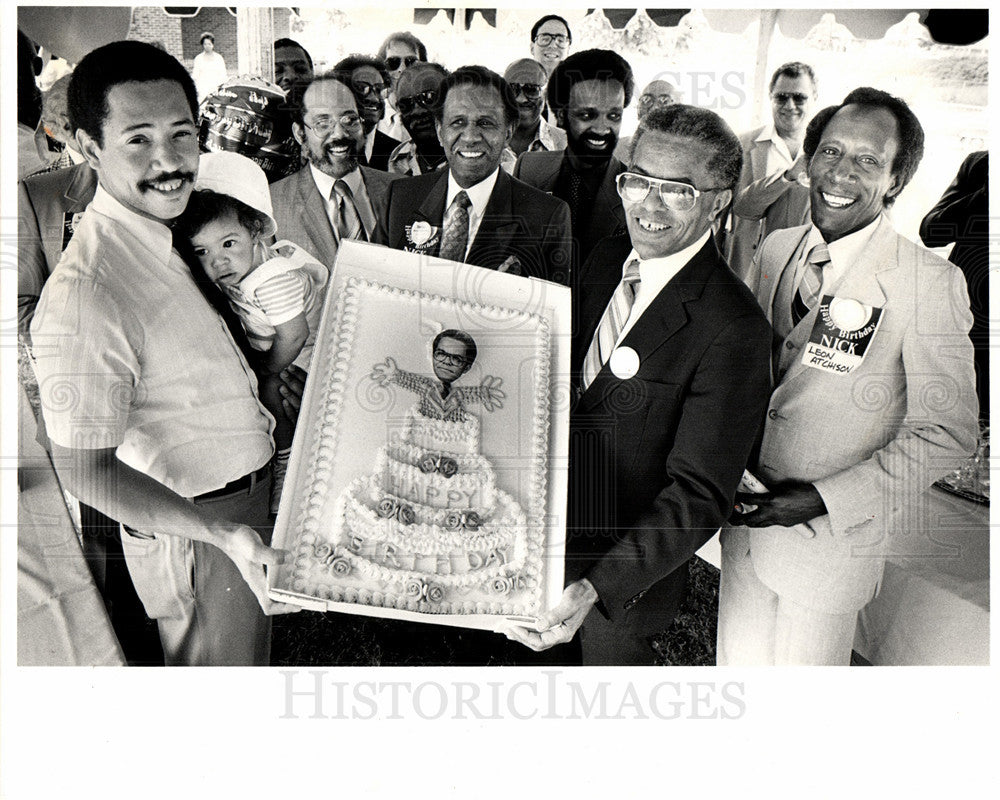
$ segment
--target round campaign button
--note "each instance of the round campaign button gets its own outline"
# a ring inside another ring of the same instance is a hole
[[[846,298],[834,298],[830,304],[829,310],[830,318],[834,325],[841,330],[847,332],[856,330],[864,326],[870,318],[871,312],[862,304],[854,299]]]
[[[639,369],[640,363],[639,357],[636,351],[629,347],[618,347],[612,353],[610,360],[610,368],[613,374],[620,379],[629,379],[636,375]]]
[[[428,222],[420,220],[413,223],[411,227],[410,238],[415,245],[420,245],[424,244],[431,238],[432,232],[432,227]]]

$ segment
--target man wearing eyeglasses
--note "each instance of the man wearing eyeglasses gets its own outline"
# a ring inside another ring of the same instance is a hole
[[[644,88],[637,101],[637,116],[640,123],[651,110],[664,107],[681,102],[679,90],[667,80],[655,79]],[[614,157],[622,161],[627,161],[631,150],[632,136],[625,136],[620,139],[614,151]]]
[[[519,111],[519,116],[510,145],[505,149],[500,165],[511,174],[518,156],[524,152],[559,151],[566,147],[566,133],[561,129],[551,125],[542,118],[545,85],[547,76],[541,64],[533,59],[520,59],[509,65],[504,76],[514,93]]]
[[[466,66],[453,71],[440,85],[440,100],[435,109],[437,134],[447,159],[449,169],[393,182],[389,189],[386,215],[380,221],[379,242],[398,249],[567,284],[570,276],[570,242],[569,213],[565,203],[512,178],[500,168],[501,154],[510,141],[519,113],[511,89],[501,76],[481,66]]]
[[[816,80],[812,67],[800,62],[790,62],[779,67],[771,78],[770,93],[773,122],[744,135],[740,140],[744,150],[744,166],[734,199],[731,243],[728,256],[731,269],[742,277],[747,275],[756,248],[766,235],[772,231],[805,224],[809,217],[809,190],[804,177],[806,165],[801,150],[801,145],[817,94]]]
[[[390,78],[390,87],[387,93],[385,114],[378,124],[378,130],[395,139],[405,141],[407,132],[397,107],[397,90],[399,78],[406,69],[417,63],[428,62],[426,46],[412,33],[402,31],[390,34],[384,41],[376,56],[385,62]]]
[[[420,62],[407,69],[400,75],[396,91],[397,108],[408,138],[393,151],[389,158],[389,173],[414,176],[431,172],[446,165],[445,152],[438,138],[434,114],[439,101],[441,84],[449,73],[444,67],[434,62]]]
[[[566,201],[570,208],[574,247],[574,264],[582,264],[598,241],[607,236],[625,231],[625,216],[615,188],[615,178],[626,168],[613,154],[617,143],[624,109],[630,102],[633,90],[633,74],[630,66],[621,56],[609,50],[594,49],[572,54],[554,70],[547,85],[549,104],[562,128],[567,132],[567,146],[562,152],[535,152],[522,154],[515,166],[514,176],[535,187]]]
[[[385,113],[385,100],[383,95],[391,80],[385,64],[381,59],[363,55],[351,55],[336,64],[332,72],[349,85],[354,92],[363,123],[365,136],[363,149],[358,159],[361,163],[375,169],[387,171],[389,156],[400,143],[399,139],[393,138],[377,128]]]
[[[730,202],[743,159],[738,139],[715,112],[682,104],[650,111],[635,134],[629,168],[615,181],[626,215],[627,233],[599,242],[579,275],[578,316],[572,351],[572,374],[577,390],[570,420],[569,487],[566,571],[568,584],[560,602],[545,617],[546,629],[538,633],[515,627],[508,636],[537,651],[570,642],[579,628],[584,665],[640,665],[656,663],[650,639],[668,627],[686,593],[687,562],[729,516],[735,492],[757,434],[769,394],[771,330],[752,294],[729,270],[711,235],[713,223]],[[557,659],[570,661],[575,655],[565,648]]]
[[[547,75],[551,75],[556,66],[567,56],[569,46],[572,42],[572,38],[568,23],[565,19],[557,15],[546,15],[539,19],[531,29],[531,57],[542,65]]]
[[[301,170],[271,185],[272,202],[279,237],[294,242],[313,254],[328,268],[332,268],[340,241],[345,238],[370,241],[374,235],[377,217],[384,207],[389,184],[397,177],[359,164],[365,141],[363,123],[354,94],[347,82],[335,76],[327,75],[318,78],[307,86],[292,126],[293,134],[300,145],[307,164]]]

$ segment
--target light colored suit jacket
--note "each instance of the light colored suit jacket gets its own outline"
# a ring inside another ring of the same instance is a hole
[[[833,375],[804,365],[800,360],[818,312],[818,305],[794,327],[780,348],[777,384],[769,403],[758,462],[750,468],[768,487],[788,480],[814,483],[829,513],[806,523],[816,534],[810,539],[784,527],[728,529],[723,536],[743,536],[757,576],[776,593],[808,607],[830,613],[846,613],[863,607],[874,594],[881,576],[887,537],[935,480],[950,472],[975,448],[977,433],[972,347],[968,335],[972,320],[964,277],[958,268],[897,234],[886,216],[882,218],[861,258],[828,293],[883,309],[883,318],[862,363],[848,374]],[[785,269],[795,269],[805,247],[809,225],[772,233],[759,247],[747,280],[770,321],[774,320],[774,299]]]
[[[292,175],[274,183],[270,187],[274,215],[277,226],[278,238],[290,240],[310,253],[329,269],[333,268],[337,250],[337,239],[328,215],[326,202],[317,189],[308,165]],[[360,170],[371,204],[372,215],[369,219],[378,220],[385,210],[389,184],[400,176],[361,166]],[[366,233],[371,242],[375,234],[374,224],[370,230],[366,224]]]
[[[775,145],[769,141],[757,141],[767,125],[742,136],[740,140],[744,157],[742,170],[734,195],[732,210],[732,231],[727,256],[731,269],[745,279],[757,247],[772,231],[809,224],[809,191],[807,187],[783,179],[783,169],[768,176],[767,171],[768,158]]]

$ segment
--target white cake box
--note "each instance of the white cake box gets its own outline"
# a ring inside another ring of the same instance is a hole
[[[342,243],[326,296],[272,543],[292,556],[268,575],[270,597],[302,607],[501,631],[512,622],[533,626],[538,616],[557,603],[562,594],[567,479],[570,337],[570,289],[543,281],[361,243]]]

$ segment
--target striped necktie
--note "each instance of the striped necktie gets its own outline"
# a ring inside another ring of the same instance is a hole
[[[337,206],[337,230],[340,240],[349,239],[368,241],[365,233],[353,199],[353,195],[350,189],[343,180],[337,180],[334,185],[333,193]]]
[[[625,267],[623,277],[613,294],[598,325],[583,365],[582,390],[586,390],[608,360],[627,321],[637,292],[640,280],[639,259],[632,259]]]
[[[797,291],[793,299],[792,308],[792,317],[793,327],[797,325],[809,312],[814,306],[819,298],[822,285],[822,273],[824,266],[830,263],[830,254],[826,243],[822,242],[810,249],[806,259],[807,263]]]
[[[444,216],[442,236],[439,251],[439,258],[460,262],[464,262],[468,243],[470,218],[468,209],[471,205],[471,200],[463,189],[456,195]]]

